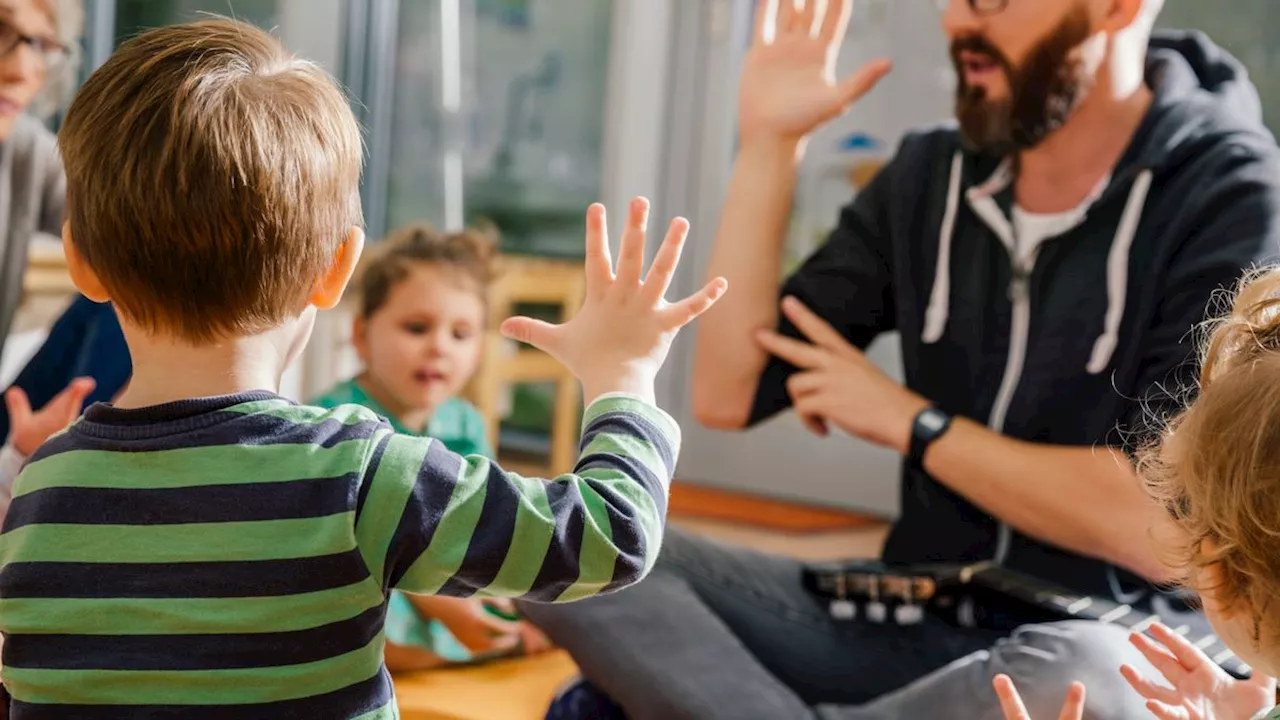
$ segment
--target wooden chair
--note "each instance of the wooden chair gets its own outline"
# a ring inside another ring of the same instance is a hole
[[[499,440],[502,394],[510,386],[522,383],[554,383],[556,387],[550,433],[550,453],[546,465],[503,461],[504,466],[525,474],[551,477],[571,470],[577,458],[580,429],[580,394],[577,380],[570,372],[544,352],[520,346],[500,335],[498,327],[502,320],[512,315],[516,306],[526,304],[559,306],[561,319],[569,317],[580,308],[585,294],[585,280],[581,261],[515,256],[507,256],[503,261],[501,274],[491,290],[490,301],[491,326],[488,330],[483,364],[467,394],[487,420],[489,436],[501,460],[502,450]]]

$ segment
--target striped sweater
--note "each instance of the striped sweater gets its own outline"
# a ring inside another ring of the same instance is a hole
[[[479,456],[458,456],[430,439],[398,435],[372,411],[352,405],[326,410],[294,404],[270,393],[251,393],[129,411],[95,404],[79,422],[41,448],[18,478],[0,539],[0,629],[4,631],[3,680],[13,698],[12,717],[255,717],[396,718],[393,689],[382,662],[384,612],[389,589],[462,596],[481,594],[560,603],[615,590],[641,580],[656,559],[664,529],[668,487],[678,450],[679,428],[669,415],[636,399],[614,395],[594,401],[584,415],[581,457],[574,472],[549,481],[518,476]]]

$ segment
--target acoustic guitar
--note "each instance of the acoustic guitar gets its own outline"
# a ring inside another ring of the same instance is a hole
[[[1077,619],[1113,624],[1134,632],[1143,632],[1155,622],[1161,622],[1185,637],[1233,677],[1248,678],[1251,670],[1213,632],[1206,618],[1183,601],[1158,595],[1153,601],[1155,613],[1111,600],[1075,593],[1034,577],[986,562],[972,564],[892,565],[874,561],[858,562],[809,566],[805,571],[805,584],[809,591],[827,600],[830,614],[837,619],[908,625],[922,622],[926,611],[963,627],[982,627],[1010,631],[1019,624]]]

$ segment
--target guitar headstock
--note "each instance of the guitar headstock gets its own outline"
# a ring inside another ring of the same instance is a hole
[[[933,565],[889,565],[875,560],[810,567],[806,569],[805,582],[811,591],[828,599],[832,616],[844,620],[855,620],[860,614],[871,622],[883,623],[891,620],[897,624],[907,625],[921,623],[926,607],[945,612],[954,611],[975,574],[986,564],[968,565],[941,564]]]

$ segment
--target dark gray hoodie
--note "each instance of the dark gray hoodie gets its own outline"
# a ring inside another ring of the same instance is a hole
[[[862,348],[883,331],[900,331],[907,385],[953,415],[968,417],[1014,438],[1063,446],[1125,445],[1141,430],[1143,399],[1167,409],[1167,392],[1194,379],[1195,326],[1204,319],[1214,292],[1231,288],[1246,267],[1273,259],[1280,248],[1280,152],[1262,120],[1258,96],[1241,64],[1200,33],[1157,33],[1150,46],[1146,76],[1155,100],[1107,184],[1067,232],[1042,243],[1023,268],[1011,261],[1014,239],[1010,217],[1014,171],[1011,161],[966,152],[953,125],[908,134],[891,162],[840,215],[839,224],[828,241],[784,284],[783,293],[796,295]],[[901,516],[886,544],[884,560],[898,562],[994,560],[1082,592],[1133,600],[1127,590],[1147,587],[1114,567],[1021,536],[925,474],[907,469],[902,476]],[[794,369],[775,357],[762,375],[753,413],[754,423],[789,405],[784,380]],[[784,321],[782,331],[795,337],[796,330]]]

